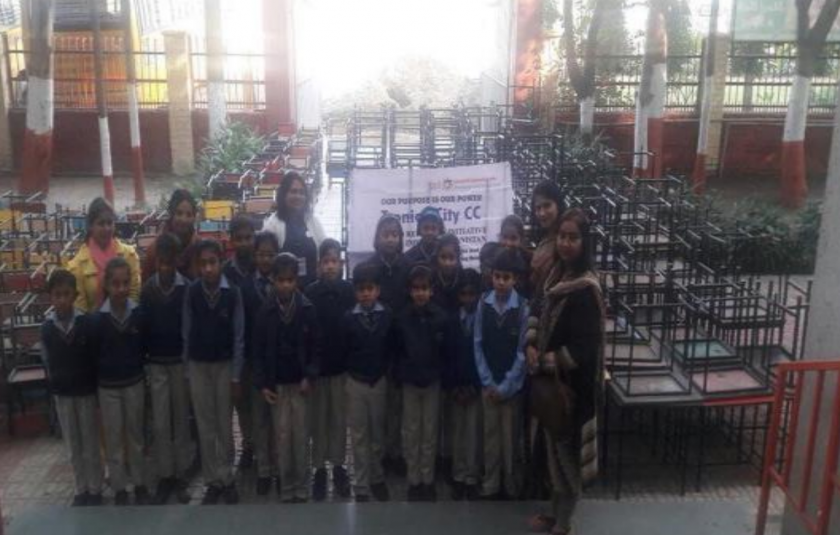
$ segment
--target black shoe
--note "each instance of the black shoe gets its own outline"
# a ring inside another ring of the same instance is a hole
[[[222,491],[222,496],[225,503],[229,505],[237,504],[239,501],[239,495],[235,484],[232,483],[224,487]]]
[[[150,494],[146,486],[140,485],[142,486],[136,486],[134,490],[135,498],[135,505],[148,505],[150,502]]]
[[[118,506],[125,506],[129,504],[129,496],[127,490],[121,490],[115,493],[114,504]]]
[[[209,485],[206,489],[205,493],[202,500],[202,505],[216,505],[224,489],[219,485]]]
[[[80,507],[88,505],[89,498],[89,494],[86,492],[79,494],[75,495],[71,504],[71,506],[76,507]]]
[[[333,466],[333,476],[334,492],[339,496],[343,498],[349,498],[351,493],[350,481],[345,468],[342,466]]]
[[[355,498],[355,502],[360,503],[366,503],[370,502],[370,497],[367,495],[356,495]]]
[[[390,500],[390,495],[389,490],[386,483],[382,482],[371,486],[371,492],[376,500],[380,502],[386,502]]]
[[[254,457],[253,450],[249,447],[243,449],[239,461],[238,465],[239,469],[245,470],[250,469],[253,465],[254,461]]]
[[[186,480],[177,478],[173,478],[172,486],[176,497],[177,502],[181,504],[189,504],[191,500],[191,497],[188,490],[188,485]]]
[[[323,501],[326,497],[327,491],[327,471],[323,468],[319,468],[315,473],[312,492],[313,500],[317,502]]]
[[[158,483],[155,494],[152,501],[153,505],[163,505],[168,502],[174,486],[174,478],[162,478]]]
[[[454,481],[451,487],[451,494],[452,500],[457,501],[461,501],[465,499],[466,493],[466,485],[460,482]]]
[[[260,496],[265,496],[270,492],[271,488],[272,481],[270,477],[261,477],[257,479],[256,488],[256,494]]]
[[[480,491],[478,485],[466,485],[465,492],[465,496],[467,500],[472,501],[476,501],[480,499]]]
[[[433,484],[423,485],[422,488],[422,497],[423,501],[433,502],[437,502],[437,496],[436,487],[434,483]]]
[[[103,498],[101,493],[94,494],[89,494],[85,506],[101,506],[103,503]]]
[[[424,489],[423,485],[414,485],[408,487],[407,494],[407,501],[414,502],[423,500]]]

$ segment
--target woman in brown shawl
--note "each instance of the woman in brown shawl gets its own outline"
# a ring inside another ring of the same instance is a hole
[[[570,533],[572,516],[584,486],[595,478],[598,471],[597,420],[602,398],[604,309],[600,286],[591,266],[589,223],[584,213],[578,209],[572,209],[561,215],[555,241],[555,259],[542,288],[542,304],[538,319],[533,317],[529,333],[528,366],[533,376],[531,407],[545,436],[548,468],[551,479],[553,516],[538,515],[530,520],[533,529],[560,535]]]
[[[533,223],[531,228],[535,228],[537,245],[531,260],[531,282],[530,287],[534,289],[533,300],[541,299],[545,280],[548,275],[555,260],[555,254],[556,236],[563,204],[563,196],[559,187],[553,182],[546,180],[539,183],[534,189],[532,195],[532,205]]]

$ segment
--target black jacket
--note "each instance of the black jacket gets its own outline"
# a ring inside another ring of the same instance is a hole
[[[144,283],[140,294],[141,322],[141,331],[146,356],[149,361],[156,364],[178,364],[183,363],[183,334],[182,330],[183,310],[187,288],[187,281],[180,276],[168,294],[162,292],[156,273]]]
[[[367,260],[374,265],[378,266],[380,271],[380,302],[389,307],[396,314],[402,311],[409,303],[408,280],[407,278],[410,266],[404,256],[400,255],[393,263],[389,264],[383,260],[380,254],[376,253]]]
[[[344,363],[349,376],[357,380],[372,385],[376,383],[389,372],[392,365],[392,356],[395,351],[394,314],[387,306],[381,305],[372,312],[373,322],[367,322],[363,314],[356,309],[346,312],[342,319],[342,326],[341,345],[343,349]]]
[[[326,377],[345,373],[345,365],[341,339],[341,325],[344,314],[354,308],[355,298],[353,285],[345,280],[330,281],[322,280],[317,280],[305,288],[305,296],[312,302],[315,307],[323,340],[320,367],[320,375]]]
[[[452,323],[448,315],[438,306],[432,303],[422,308],[411,305],[398,314],[396,320],[396,333],[398,348],[397,377],[403,382],[418,387],[423,388],[443,379],[446,371],[450,366],[454,344]]]

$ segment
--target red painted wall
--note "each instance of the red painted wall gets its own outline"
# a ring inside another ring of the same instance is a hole
[[[759,176],[774,179],[779,178],[780,154],[784,117],[780,115],[738,116],[725,117],[722,138],[722,161],[720,169],[723,179],[735,179],[746,176],[753,177]],[[665,154],[664,169],[681,174],[688,174],[692,170],[696,149],[698,130],[697,117],[673,116],[665,119]],[[603,136],[606,144],[619,152],[623,163],[629,165],[633,147],[634,114],[630,113],[598,113],[595,118],[595,130]],[[832,130],[830,125],[812,120],[806,131],[806,163],[809,176],[826,175]],[[558,114],[558,124],[564,126],[577,126],[577,117],[572,114]]]
[[[101,172],[97,115],[94,110],[79,111],[56,111],[55,116],[53,147],[53,173],[58,174],[97,174]],[[145,170],[151,173],[167,173],[171,171],[171,154],[169,140],[168,114],[166,110],[145,110],[140,112],[140,124]],[[111,111],[109,115],[113,165],[116,172],[131,172],[131,161],[128,116],[126,111]],[[25,110],[15,110],[10,113],[10,125],[13,144],[15,169],[20,168],[25,128]],[[207,134],[208,119],[206,111],[194,111],[193,116],[194,147],[197,153],[202,149]],[[230,119],[247,123],[261,133],[266,133],[265,117],[262,112],[250,113],[230,113]]]

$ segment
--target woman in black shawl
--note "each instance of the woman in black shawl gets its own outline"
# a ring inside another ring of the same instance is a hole
[[[591,266],[589,223],[584,213],[578,209],[570,209],[561,216],[556,237],[555,261],[544,283],[538,317],[532,317],[529,331],[528,366],[532,374],[531,409],[545,437],[548,469],[551,479],[553,516],[537,515],[531,519],[531,528],[559,535],[570,533],[572,517],[583,487],[593,479],[598,473],[597,420],[602,399],[604,310],[600,286]]]

